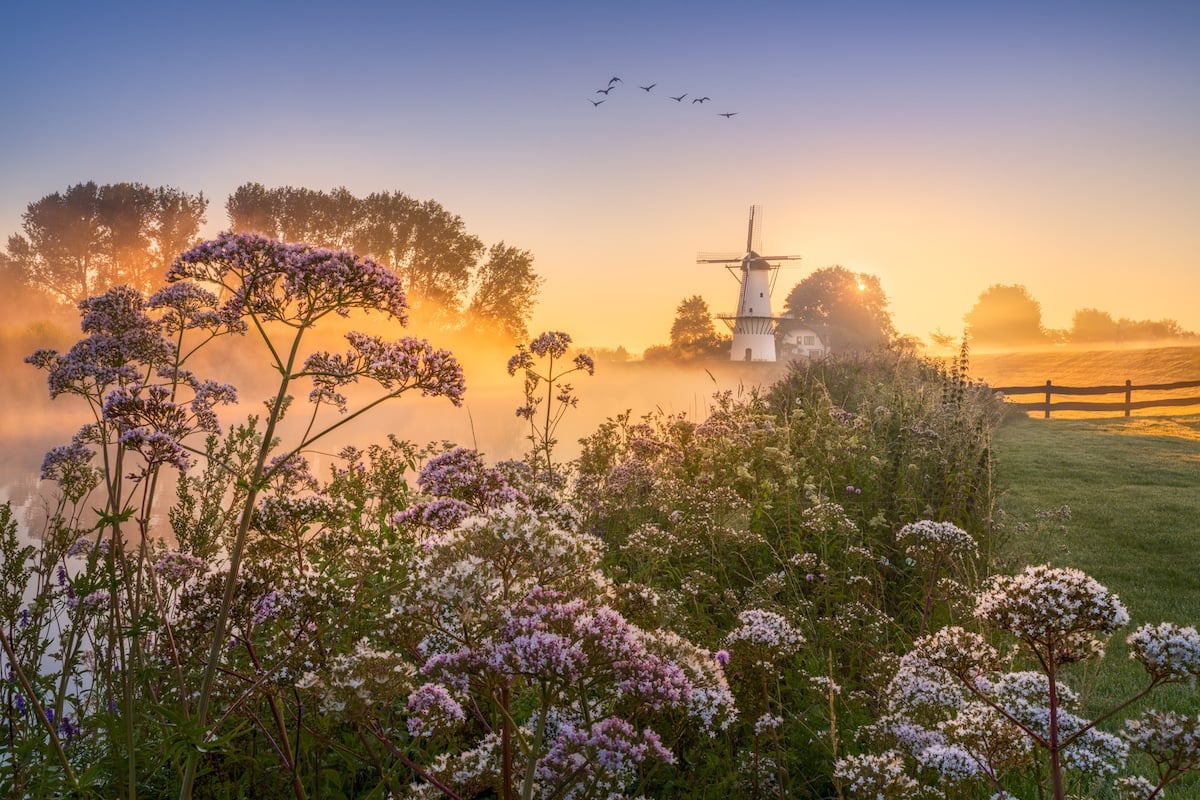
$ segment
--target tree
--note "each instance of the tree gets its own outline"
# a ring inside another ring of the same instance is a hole
[[[794,319],[793,325],[807,325],[822,332],[827,344],[835,352],[864,351],[887,345],[895,335],[895,328],[887,308],[888,300],[877,277],[864,273],[856,273],[840,265],[818,269],[794,286],[785,300],[785,312]]]
[[[1072,342],[1085,343],[1113,343],[1117,341],[1119,334],[1119,326],[1109,313],[1092,308],[1084,308],[1076,311],[1073,316],[1072,325],[1069,336]]]
[[[37,287],[59,302],[74,303],[107,288],[125,283],[143,292],[155,283],[176,255],[195,241],[208,203],[202,194],[192,195],[173,188],[154,188],[138,183],[122,183],[102,185],[90,182],[69,186],[65,193],[55,192],[29,205],[23,217],[22,233],[8,239],[9,270],[23,284]]]
[[[56,305],[47,294],[41,291],[34,285],[28,282],[27,277],[18,267],[15,261],[0,251],[0,318],[6,326],[17,326],[33,323],[44,323],[55,314]]]
[[[533,259],[530,252],[507,246],[501,241],[490,248],[485,262],[479,267],[475,279],[476,286],[467,314],[471,322],[491,327],[516,340],[528,339],[527,327],[535,302],[536,295],[544,280],[533,271]]]
[[[1037,344],[1046,342],[1046,334],[1042,325],[1040,305],[1023,285],[993,285],[980,295],[975,305],[964,317],[973,345],[1016,346]]]
[[[729,338],[720,336],[715,329],[712,316],[707,303],[701,296],[695,295],[683,300],[677,308],[676,317],[671,327],[669,353],[672,358],[685,361],[728,355]]]
[[[401,276],[415,311],[455,320],[468,303],[472,282],[489,282],[507,270],[521,282],[505,288],[506,300],[512,312],[503,322],[508,329],[523,329],[539,284],[528,279],[532,274],[530,263],[522,264],[521,251],[488,251],[489,262],[478,265],[486,247],[478,238],[467,233],[462,219],[432,201],[421,202],[399,192],[374,193],[360,199],[342,187],[329,193],[294,187],[268,189],[254,182],[236,189],[225,204],[233,231],[258,232],[277,239],[349,250],[386,265]],[[494,313],[501,308],[484,303]]]

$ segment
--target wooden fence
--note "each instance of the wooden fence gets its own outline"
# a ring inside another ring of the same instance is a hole
[[[1172,396],[1133,401],[1133,392],[1176,392],[1182,390],[1200,388],[1200,381],[1192,381],[1158,384],[1133,385],[1129,379],[1122,385],[1083,387],[1056,386],[1048,379],[1043,386],[1011,387],[996,387],[995,391],[1002,393],[1006,396],[1040,394],[1044,398],[1037,402],[1009,402],[1013,406],[1030,411],[1044,411],[1044,418],[1050,418],[1052,411],[1073,411],[1098,412],[1123,411],[1125,417],[1129,417],[1132,410],[1139,409],[1200,405],[1200,396],[1176,397]],[[1052,396],[1111,395],[1124,394],[1123,401],[1096,402],[1086,401],[1052,401]]]

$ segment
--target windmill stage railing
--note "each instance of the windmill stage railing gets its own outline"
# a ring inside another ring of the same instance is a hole
[[[1035,402],[1008,402],[1009,405],[1031,412],[1042,411],[1045,418],[1050,418],[1052,411],[1109,412],[1121,411],[1128,418],[1133,410],[1194,406],[1200,405],[1200,395],[1175,396],[1171,393],[1200,389],[1200,381],[1191,381],[1134,385],[1129,379],[1122,385],[1106,385],[1086,387],[1056,386],[1048,379],[1043,386],[993,387],[1006,397],[1041,394],[1042,400]],[[1123,399],[1118,401],[1053,400],[1054,396],[1107,396],[1123,395]],[[1159,395],[1148,399],[1133,400],[1133,392],[1144,392]]]

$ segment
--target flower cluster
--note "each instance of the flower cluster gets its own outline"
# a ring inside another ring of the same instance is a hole
[[[897,534],[896,540],[907,556],[920,564],[932,565],[944,560],[954,558],[975,558],[978,553],[978,547],[974,539],[968,533],[952,523],[923,520],[904,525]]]
[[[1194,685],[1200,673],[1200,634],[1193,626],[1182,627],[1169,622],[1164,622],[1157,625],[1144,624],[1126,638],[1130,648],[1130,657],[1141,662],[1154,682],[1184,681]]]
[[[839,759],[835,765],[834,776],[852,797],[876,800],[904,800],[921,796],[922,790],[917,781],[908,774],[902,756],[894,751],[878,754],[864,754],[847,756]]]
[[[415,669],[401,654],[388,650],[374,648],[365,638],[357,642],[352,652],[333,656],[326,670],[306,672],[295,684],[297,689],[315,693],[323,711],[357,717],[374,715],[377,705],[389,703],[412,692]]]
[[[1103,653],[1106,637],[1129,622],[1129,615],[1117,597],[1096,581],[1077,569],[1039,565],[1027,567],[1020,575],[993,577],[985,591],[979,595],[975,612],[977,617],[995,628],[1012,633],[1034,649],[1041,657],[1059,664],[1072,662]]]
[[[407,725],[409,734],[415,737],[428,737],[439,731],[453,728],[465,721],[465,711],[444,685],[433,683],[424,683],[410,694],[407,703],[408,718]]]
[[[171,584],[182,583],[190,578],[203,572],[205,568],[205,561],[191,554],[175,551],[167,551],[154,565],[155,574],[160,578]]]
[[[397,525],[412,523],[424,524],[439,530],[448,530],[460,524],[472,513],[481,513],[511,504],[528,505],[529,498],[511,484],[505,474],[497,468],[487,467],[478,451],[461,448],[456,448],[432,457],[422,468],[417,479],[417,486],[436,499],[418,503],[398,513],[392,522]]]
[[[427,341],[406,337],[394,342],[385,342],[381,338],[351,331],[346,336],[351,348],[344,354],[321,352],[310,355],[305,362],[302,375],[310,378],[314,386],[309,398],[314,403],[329,402],[343,412],[347,410],[347,398],[338,390],[365,378],[375,381],[395,396],[410,389],[419,389],[424,396],[445,396],[456,406],[461,405],[466,384],[460,363],[446,350],[435,350]]]
[[[1161,767],[1164,774],[1169,769],[1177,772],[1200,768],[1200,717],[1191,717],[1173,712],[1148,709],[1136,718],[1125,721],[1123,734],[1131,747],[1150,756]]]
[[[559,720],[546,753],[537,763],[536,774],[540,782],[547,787],[569,786],[575,784],[589,787],[599,797],[623,797],[625,788],[635,778],[637,766],[650,759],[672,764],[675,758],[663,745],[658,735],[652,730],[639,731],[627,721],[614,715],[589,724],[575,724],[565,720]],[[568,791],[566,797],[576,796]]]
[[[346,251],[329,250],[304,244],[286,244],[258,234],[226,232],[181,254],[166,273],[169,283],[184,280],[216,284],[229,291],[229,298],[219,313],[225,318],[240,318],[247,315],[291,325],[309,324],[330,313],[346,316],[351,309],[378,310],[397,318],[404,324],[407,320],[407,300],[398,276],[392,271],[371,260]]]
[[[751,609],[738,613],[738,626],[727,634],[724,642],[735,654],[744,650],[754,654],[755,663],[768,666],[795,654],[805,643],[805,637],[779,613],[760,609]]]

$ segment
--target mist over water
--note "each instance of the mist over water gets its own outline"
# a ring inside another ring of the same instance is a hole
[[[446,399],[409,392],[378,407],[317,442],[307,456],[317,477],[325,478],[343,446],[363,447],[386,441],[389,434],[419,445],[440,441],[479,450],[489,462],[520,458],[528,451],[529,422],[516,416],[515,410],[523,404],[523,374],[508,375],[506,366],[516,344],[473,337],[429,334],[432,345],[449,350],[463,365],[467,386],[462,407],[455,407]],[[599,361],[594,376],[579,371],[564,379],[573,386],[579,405],[566,411],[556,432],[556,459],[565,462],[579,455],[579,440],[593,433],[601,422],[628,411],[635,420],[649,413],[683,414],[699,421],[708,415],[714,392],[747,393],[753,386],[768,386],[785,373],[785,365],[712,362],[689,364]],[[81,426],[91,421],[91,413],[83,399],[68,394],[50,400],[45,373],[24,363],[24,358],[42,345],[67,350],[79,335],[68,328],[45,340],[45,332],[6,334],[0,350],[0,404],[4,410],[0,418],[0,502],[9,499],[26,529],[36,532],[45,516],[43,496],[53,494],[55,485],[39,481],[40,466],[47,450],[68,443]],[[217,410],[224,427],[241,422],[250,414],[260,414],[279,386],[264,345],[248,337],[217,342],[188,365],[201,377],[232,383],[239,389],[240,404]],[[302,380],[291,387],[296,400],[281,429],[284,446],[292,444],[309,421],[308,380]],[[356,320],[346,327],[392,336],[422,335],[420,331],[379,320]],[[344,350],[343,331],[331,326],[312,338],[305,350]],[[351,410],[382,393],[378,386],[362,385],[349,394]],[[176,482],[170,477],[161,484],[159,512],[164,515]],[[326,425],[339,419],[335,411],[326,408],[321,418]]]

